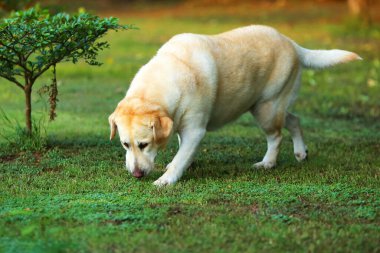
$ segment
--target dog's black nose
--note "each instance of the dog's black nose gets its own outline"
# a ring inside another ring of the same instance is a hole
[[[135,169],[132,174],[134,177],[139,178],[143,177],[144,176],[144,172],[143,171],[139,169]]]

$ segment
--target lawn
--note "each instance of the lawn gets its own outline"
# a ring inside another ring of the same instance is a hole
[[[67,63],[58,65],[59,92],[58,117],[55,121],[43,125],[47,133],[47,146],[38,150],[20,142],[14,147],[2,138],[0,145],[0,252],[380,252],[380,27],[377,23],[370,29],[364,29],[345,19],[345,6],[340,4],[322,5],[316,9],[306,4],[284,10],[262,6],[255,11],[243,5],[232,8],[210,7],[199,12],[189,7],[188,13],[180,8],[155,9],[113,13],[124,23],[134,23],[141,29],[109,34],[106,39],[110,41],[111,48],[101,53],[102,67],[91,67],[82,63],[75,65]],[[141,180],[134,179],[124,168],[124,151],[118,141],[109,142],[108,116],[125,93],[131,80],[138,69],[152,57],[160,46],[173,35],[181,32],[216,33],[252,23],[259,23],[273,26],[305,47],[314,48],[340,48],[358,52],[365,60],[321,71],[305,71],[298,100],[291,111],[301,117],[309,154],[309,160],[300,164],[294,159],[290,135],[285,132],[277,167],[272,170],[254,170],[252,164],[261,160],[266,150],[265,136],[250,115],[244,115],[235,122],[217,131],[208,133],[191,167],[176,185],[159,189],[153,185],[175,153],[178,145],[175,137],[157,159],[157,170]],[[0,106],[12,120],[23,124],[23,97],[18,88],[5,80],[0,80]],[[37,94],[38,87],[50,81],[47,74],[34,91],[34,117],[37,122],[46,116],[46,98]],[[0,132],[13,137],[14,132],[0,122]]]

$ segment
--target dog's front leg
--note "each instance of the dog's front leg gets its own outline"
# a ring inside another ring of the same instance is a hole
[[[199,145],[207,130],[200,128],[196,129],[185,129],[180,132],[180,136],[181,142],[179,149],[173,160],[167,167],[166,171],[159,179],[154,182],[154,185],[159,186],[174,184],[182,175],[185,170],[189,167],[191,163]]]

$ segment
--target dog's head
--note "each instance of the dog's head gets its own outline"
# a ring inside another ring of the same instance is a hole
[[[110,139],[113,139],[117,131],[118,131],[121,143],[126,151],[126,166],[133,176],[140,178],[149,173],[154,167],[154,160],[157,154],[159,148],[165,146],[172,132],[173,122],[158,106],[144,103],[141,99],[132,99],[127,101],[124,99],[119,104],[114,112],[109,116],[110,132]]]

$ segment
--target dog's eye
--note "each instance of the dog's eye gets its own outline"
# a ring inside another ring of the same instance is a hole
[[[142,150],[149,145],[147,144],[149,143],[139,143],[139,145],[138,146],[140,150]]]
[[[124,142],[123,144],[128,150],[129,147],[129,143]]]

